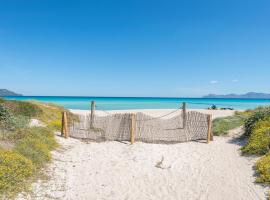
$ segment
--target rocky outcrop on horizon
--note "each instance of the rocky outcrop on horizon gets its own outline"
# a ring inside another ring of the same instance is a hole
[[[1,97],[6,96],[22,96],[22,94],[19,94],[6,89],[0,89],[0,97],[3,96]]]

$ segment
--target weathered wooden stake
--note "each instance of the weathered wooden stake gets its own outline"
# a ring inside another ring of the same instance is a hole
[[[96,106],[95,101],[92,101],[91,104],[91,112],[90,121],[91,119],[90,124],[90,128],[93,128],[94,120],[95,112],[95,108]]]
[[[64,119],[65,121],[64,116],[64,112],[62,112],[62,117],[61,130],[61,135],[63,138],[65,130],[64,125],[65,122]]]
[[[68,123],[67,113],[65,112],[64,112],[65,126],[65,138],[68,138],[69,136]]]
[[[208,127],[207,142],[208,143],[211,141],[213,141],[212,124],[212,115],[208,115],[207,117]]]
[[[183,119],[183,128],[187,127],[186,126],[186,115],[187,117],[186,112],[186,102],[183,102],[182,105]]]
[[[135,124],[136,123],[135,119],[136,121],[135,114],[131,114],[130,125],[130,140],[131,144],[134,144],[135,140]]]
[[[61,136],[65,136],[63,137],[68,138],[68,126],[67,117],[67,113],[66,112],[62,112],[62,123],[61,132]]]

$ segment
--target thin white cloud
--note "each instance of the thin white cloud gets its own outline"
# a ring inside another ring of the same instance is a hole
[[[240,81],[237,79],[232,80],[233,83],[236,83]]]
[[[211,84],[216,84],[220,82],[216,80],[215,80],[210,81]]]

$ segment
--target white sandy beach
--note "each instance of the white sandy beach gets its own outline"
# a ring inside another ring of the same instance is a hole
[[[103,142],[105,143],[85,142],[71,138],[67,139],[56,137],[62,147],[53,153],[53,160],[46,170],[46,174],[50,175],[50,180],[46,181],[38,181],[33,186],[33,199],[53,199],[92,200],[107,199],[124,200],[128,199],[145,200],[183,199],[191,200],[195,199],[204,200],[214,200],[229,199],[238,200],[242,199],[249,200],[266,198],[266,188],[254,183],[255,180],[253,167],[255,159],[241,156],[239,151],[240,145],[237,139],[232,136],[226,137],[215,137],[213,142],[209,144],[198,142],[193,142],[165,145],[167,144],[149,144],[138,142],[131,146],[128,142]],[[234,111],[216,111],[202,110],[216,117],[232,115]],[[159,116],[168,112],[168,110],[140,110],[153,116]],[[72,112],[82,114],[88,111],[72,110]],[[122,112],[126,111],[110,111],[111,113]],[[129,112],[137,112],[138,110],[128,111]],[[95,112],[101,115],[102,111]]]
[[[161,116],[173,111],[175,110],[171,109],[139,109],[137,110],[117,110],[109,111],[96,110],[95,113],[100,116],[105,116],[109,114],[122,113],[136,113],[141,112],[148,115],[155,117]],[[235,110],[216,110],[198,109],[187,109],[187,111],[197,111],[206,114],[210,114],[215,118],[229,116],[234,114]],[[79,110],[71,109],[71,110],[73,113],[81,115],[90,114],[90,110]],[[165,117],[165,118],[169,118],[174,116],[182,112],[181,108],[180,110],[170,115]]]

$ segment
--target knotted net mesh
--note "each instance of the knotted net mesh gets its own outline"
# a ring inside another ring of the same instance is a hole
[[[173,143],[207,139],[208,131],[208,126],[207,115],[199,112],[191,111],[186,113],[186,119],[184,123],[184,113],[179,114],[171,118],[156,118],[140,112],[135,115],[135,125],[134,129],[135,137],[135,141],[139,141],[151,143]],[[69,129],[69,133],[71,137],[83,139],[88,139],[96,141],[130,141],[131,135],[131,113],[126,113],[124,114],[109,114],[106,116],[99,116],[95,115],[92,119],[90,115],[79,115],[79,121],[70,123]]]

